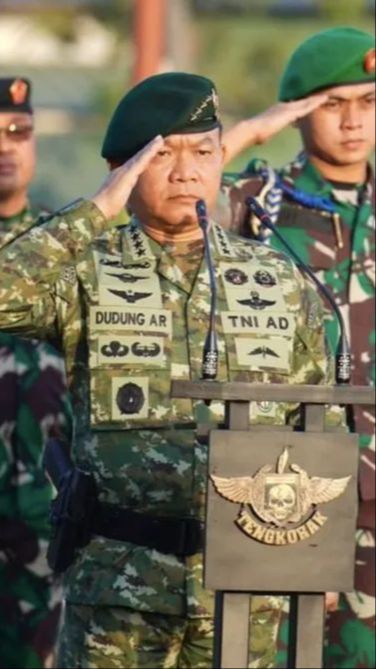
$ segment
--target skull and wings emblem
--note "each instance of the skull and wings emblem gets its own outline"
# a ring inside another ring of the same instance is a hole
[[[351,476],[336,479],[319,477],[309,477],[306,471],[296,464],[289,465],[289,471],[285,471],[288,460],[288,450],[286,446],[278,459],[277,472],[272,472],[272,465],[263,465],[254,476],[222,478],[214,475],[210,476],[215,489],[220,495],[231,502],[250,506],[255,514],[263,521],[277,527],[285,527],[289,524],[302,522],[313,512],[316,505],[330,502],[340,496],[345,490]]]

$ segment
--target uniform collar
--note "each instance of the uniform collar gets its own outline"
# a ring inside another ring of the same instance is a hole
[[[281,177],[294,186],[294,187],[319,196],[336,200],[335,187],[321,175],[317,168],[309,161],[305,153],[301,152],[294,161],[281,170]],[[374,176],[372,168],[370,164],[367,165],[367,181],[365,191],[365,200],[374,203],[375,199],[375,193]]]
[[[22,222],[27,216],[28,218],[32,216],[32,212],[31,207],[29,202],[27,202],[26,206],[19,212],[18,213],[11,216],[7,217],[0,216],[0,218],[1,222],[5,224],[10,226],[17,223]]]
[[[122,242],[122,258],[124,264],[149,262],[149,272],[155,271],[162,276],[189,294],[192,288],[191,283],[186,280],[176,262],[169,246],[163,246],[151,238],[144,232],[140,223],[134,216],[130,224],[123,229]],[[220,260],[240,260],[239,255],[234,248],[228,235],[219,225],[212,221],[209,232],[209,241],[213,262],[216,266]],[[206,262],[203,256],[198,276],[207,271]]]
[[[163,246],[149,236],[144,232],[140,223],[135,217],[132,217],[130,224],[124,228],[123,251],[123,260],[130,261],[141,261],[144,259],[157,260],[163,257],[168,256],[172,258],[169,245]],[[209,235],[209,240],[213,259],[228,259],[230,260],[239,259],[239,255],[232,244],[228,234],[217,224],[212,220]]]
[[[34,221],[33,214],[29,205],[27,205],[24,210],[17,215],[5,218],[0,218],[0,249],[31,228]]]

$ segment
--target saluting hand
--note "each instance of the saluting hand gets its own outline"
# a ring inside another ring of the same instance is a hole
[[[328,98],[327,94],[320,93],[309,96],[305,98],[289,102],[282,102],[278,103],[254,118],[260,121],[260,131],[258,139],[258,143],[264,142],[289,125],[306,116],[324,103]]]
[[[272,138],[276,134],[299,119],[304,117],[320,106],[325,103],[329,96],[325,93],[318,93],[299,100],[288,102],[281,102],[274,105],[263,112],[249,119],[241,121],[232,128],[225,132],[223,138],[223,143],[225,147],[225,162],[228,163],[242,151],[256,144],[261,144]]]
[[[90,198],[96,205],[107,219],[111,219],[117,216],[124,207],[141,173],[146,169],[150,162],[163,145],[163,139],[161,135],[158,135],[124,164],[110,172],[103,183],[93,196]]]

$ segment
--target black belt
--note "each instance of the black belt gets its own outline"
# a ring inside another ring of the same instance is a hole
[[[92,533],[111,539],[129,542],[157,550],[164,553],[180,556],[189,556],[201,551],[203,547],[204,527],[198,520],[189,518],[183,519],[177,519],[165,517],[158,518],[139,513],[107,503],[99,503],[95,510],[91,528]]]

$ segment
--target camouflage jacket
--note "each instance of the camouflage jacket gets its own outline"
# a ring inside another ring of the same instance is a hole
[[[47,344],[23,340],[4,333],[0,333],[0,514],[0,550],[3,556],[0,577],[3,582],[4,566],[7,562],[19,568],[23,567],[40,578],[50,574],[46,561],[39,559],[40,547],[45,546],[49,535],[48,510],[51,497],[51,487],[43,475],[41,464],[44,443],[50,435],[65,439],[70,438],[71,426],[71,413],[67,395],[63,362]],[[20,597],[21,576],[18,583],[2,582],[1,593]],[[32,607],[41,605],[37,591],[33,594],[30,582],[28,591],[22,591],[22,599]],[[9,573],[15,574],[14,566]],[[25,588],[26,580],[24,575],[23,580]]]
[[[19,214],[8,218],[0,218],[0,248],[1,248],[26,231],[31,228],[35,221],[35,215],[29,205]]]
[[[260,239],[258,222],[249,213],[245,204],[247,196],[256,196],[285,237],[304,261],[309,264],[321,281],[330,288],[341,309],[349,335],[352,354],[352,382],[359,385],[374,383],[375,375],[374,358],[375,332],[375,196],[373,175],[370,167],[368,182],[363,188],[347,190],[343,184],[335,184],[325,181],[302,153],[295,161],[277,172],[262,161],[253,160],[243,173],[225,176],[218,206],[218,220],[224,227],[238,232],[246,237]],[[360,492],[362,500],[360,522],[367,526],[374,525],[373,501],[375,497],[375,448],[374,441],[375,413],[371,408],[356,406],[354,410],[354,428],[360,435]],[[325,317],[326,332],[331,346],[334,351],[338,338],[338,324],[332,308],[327,307]],[[271,246],[277,249],[283,248],[281,242],[275,237],[266,233],[265,238]]]
[[[74,458],[94,473],[102,500],[156,516],[204,518],[207,448],[194,433],[199,411],[207,413],[200,418],[215,425],[222,418],[222,405],[213,401],[210,407],[170,398],[170,378],[200,379],[203,347],[209,314],[210,296],[207,265],[203,257],[192,284],[176,263],[169,247],[162,247],[145,235],[136,220],[129,225],[112,229],[92,202],[81,202],[17,240],[0,254],[0,327],[20,333],[58,339],[65,357],[76,416]],[[218,285],[217,323],[219,343],[219,380],[263,381],[297,383],[325,383],[328,378],[328,362],[323,333],[321,303],[301,277],[291,262],[282,254],[257,243],[243,241],[212,224],[210,240]],[[202,589],[202,555],[182,559],[132,544],[94,537],[67,574],[67,601],[90,604],[126,606],[141,610],[193,616],[212,615],[212,594]],[[285,424],[293,407],[263,403],[253,408],[252,421]],[[124,410],[125,390],[136,386],[140,402],[133,413]]]

